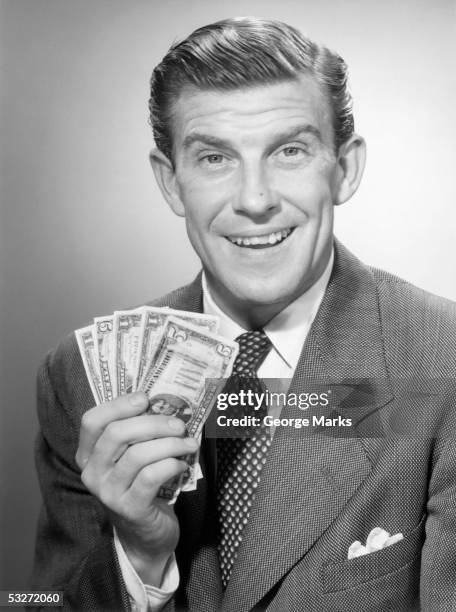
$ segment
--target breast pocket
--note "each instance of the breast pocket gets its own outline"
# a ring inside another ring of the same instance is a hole
[[[414,560],[420,554],[424,538],[425,515],[424,514],[418,525],[398,542],[378,551],[373,552],[360,557],[340,562],[330,562],[323,565],[322,572],[323,589],[325,593],[331,593],[352,588],[367,582],[398,571]]]

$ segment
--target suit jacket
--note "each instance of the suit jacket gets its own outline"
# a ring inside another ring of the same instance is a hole
[[[314,428],[312,433],[281,427],[276,430],[228,588],[222,592],[216,545],[213,444],[206,439],[201,450],[204,477],[194,492],[182,494],[176,505],[182,533],[176,554],[181,577],[179,590],[165,609],[197,612],[298,611],[349,611],[424,610],[435,612],[456,611],[456,445],[455,441],[456,305],[427,293],[387,273],[365,266],[337,242],[335,264],[326,293],[303,349],[288,393],[308,392],[310,381],[325,381],[339,399],[330,405],[332,415],[352,418],[353,426],[347,434],[340,429]],[[36,461],[44,502],[38,526],[33,587],[63,589],[67,609],[96,610],[129,609],[129,603],[113,547],[112,530],[101,505],[84,487],[74,459],[82,414],[94,404],[73,333],[48,355],[38,377],[38,407],[41,430],[37,440]],[[393,534],[403,532],[404,539],[379,551],[349,561],[346,554],[352,541],[365,539],[373,527],[381,527]],[[201,283],[199,278],[152,304],[198,312],[202,310]],[[296,407],[286,406],[281,416],[296,417]]]

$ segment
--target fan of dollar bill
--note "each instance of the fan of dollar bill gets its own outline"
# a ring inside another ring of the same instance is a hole
[[[110,401],[120,396],[137,391],[144,391],[149,399],[148,413],[174,416],[184,421],[188,435],[200,439],[204,423],[226,378],[231,374],[233,363],[238,352],[238,344],[218,335],[219,318],[214,316],[164,308],[144,306],[131,310],[115,311],[112,315],[94,318],[94,324],[74,331],[90,387],[96,404]],[[171,503],[175,501],[180,491],[194,490],[201,473],[198,458],[193,455],[186,458],[190,465],[188,471],[162,486],[158,495]]]

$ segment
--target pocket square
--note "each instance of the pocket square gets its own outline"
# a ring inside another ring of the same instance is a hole
[[[366,541],[366,545],[363,545],[360,541],[356,541],[351,544],[348,550],[348,559],[352,559],[361,556],[383,549],[403,539],[403,533],[398,533],[394,535],[390,535],[390,533],[379,527],[375,527],[368,535]]]

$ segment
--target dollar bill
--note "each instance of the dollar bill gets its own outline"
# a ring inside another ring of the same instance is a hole
[[[100,372],[98,362],[98,351],[95,342],[94,326],[92,325],[74,331],[86,374],[95,402],[97,405],[103,402],[103,391]]]
[[[179,481],[177,484],[177,490],[184,491],[184,492],[196,490],[197,486],[197,481],[204,476],[203,475],[200,465],[199,460],[199,449],[194,455],[188,470]],[[198,440],[201,445],[201,435]],[[177,498],[177,495],[174,496]]]
[[[140,349],[140,338],[145,307],[141,307],[133,310],[114,312],[113,322],[114,358],[116,373],[116,395],[119,396],[136,391],[136,379]]]
[[[213,333],[217,333],[218,329],[219,321],[218,317],[196,313],[192,313],[185,311],[174,310],[169,308],[145,307],[144,315],[139,342],[140,350],[138,361],[136,380],[134,384],[134,389],[141,389],[145,378],[149,376],[149,372],[154,364],[155,355],[167,321],[170,316],[175,316],[182,320],[206,329]]]
[[[238,348],[237,344],[216,335],[219,322],[218,317],[184,311],[144,306],[133,310],[117,311],[112,315],[94,318],[94,325],[80,329],[75,332],[83,363],[91,389],[97,404],[137,390],[145,390],[150,399],[149,413],[174,413],[186,423],[188,435],[201,439],[202,428],[219,390],[217,385],[205,383],[205,378],[222,379],[229,376]],[[186,474],[164,485],[159,494],[173,503],[181,490],[195,490],[197,481],[202,475],[197,454],[185,457],[190,466]]]
[[[175,317],[171,316],[167,320],[161,336],[155,356],[154,363],[143,380],[141,388],[149,397],[149,413],[154,414],[164,414],[177,417],[184,421],[189,436],[197,438],[201,435],[204,423],[215,401],[224,379],[229,376],[238,350],[236,343]],[[190,464],[189,473],[172,480],[160,489],[159,496],[174,502],[185,480],[196,481],[196,470],[191,468],[194,456],[185,457]]]
[[[98,349],[98,361],[101,377],[101,381],[104,401],[110,401],[115,398],[116,390],[116,375],[114,355],[115,345],[113,339],[113,315],[104,317],[98,317],[94,319],[95,343]]]

